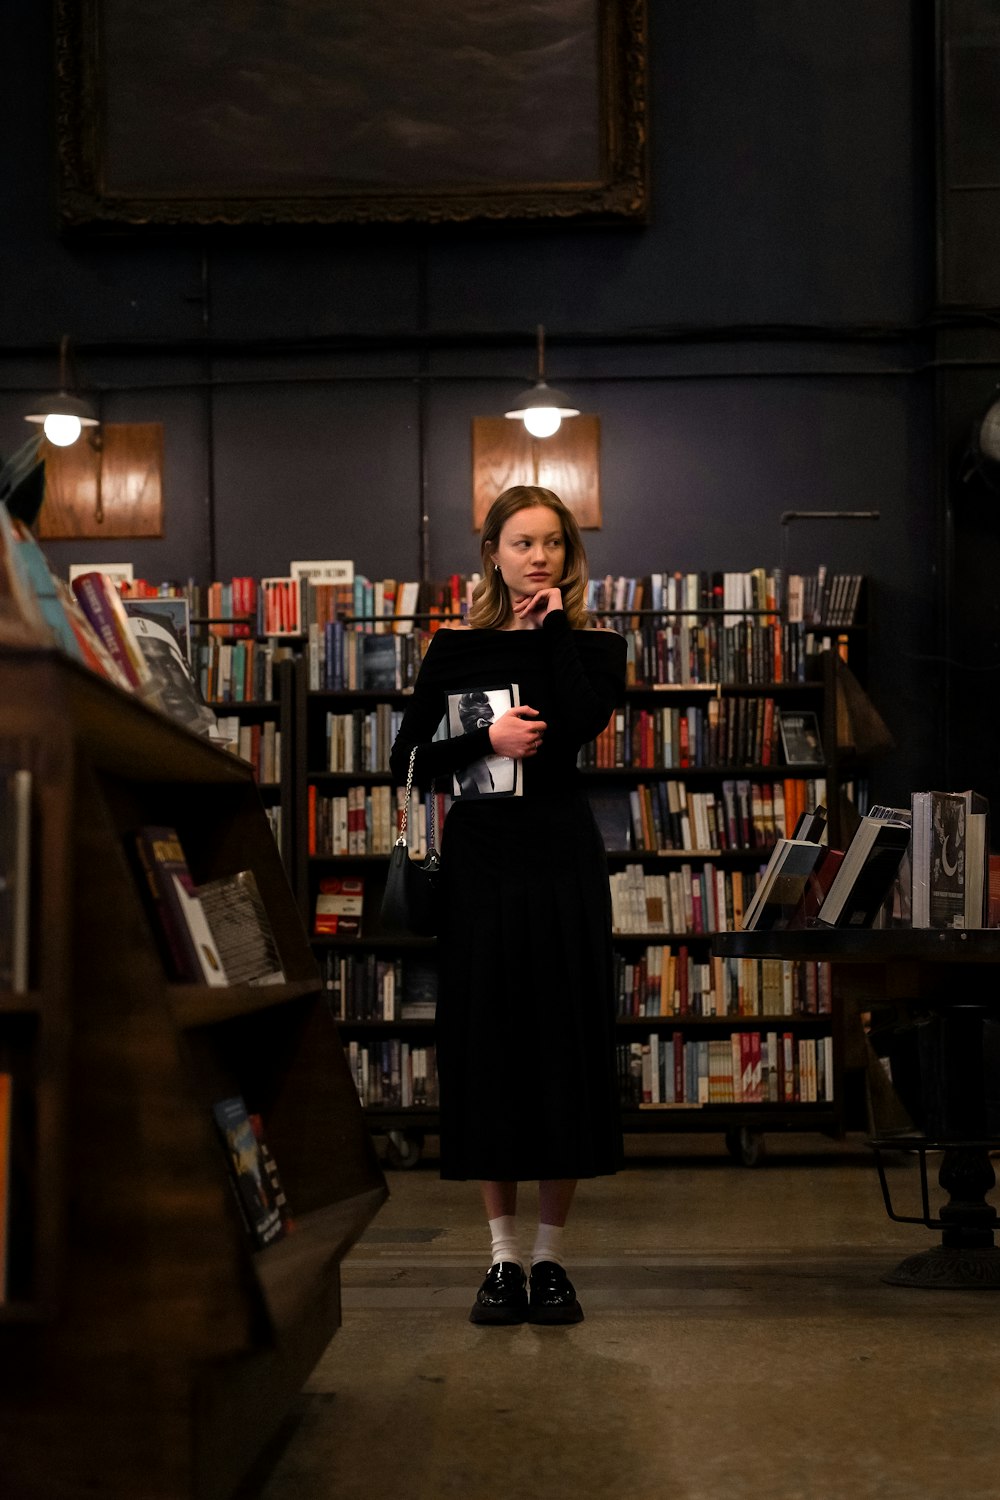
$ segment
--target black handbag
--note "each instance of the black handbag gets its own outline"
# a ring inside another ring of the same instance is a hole
[[[416,747],[410,755],[400,831],[391,853],[389,867],[381,905],[381,929],[385,934],[432,936],[437,934],[441,861],[437,847],[435,806],[436,800],[432,795],[429,834],[429,852],[422,863],[411,860],[407,839],[407,821],[411,795]]]

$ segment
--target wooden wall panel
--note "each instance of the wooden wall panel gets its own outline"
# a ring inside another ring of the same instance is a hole
[[[504,489],[517,484],[536,484],[552,489],[563,501],[584,530],[601,528],[600,483],[600,418],[592,414],[564,420],[558,432],[546,439],[534,439],[519,421],[490,417],[473,417],[472,432],[473,500],[472,528],[478,532],[493,501]]]
[[[159,423],[133,423],[100,425],[92,439],[87,432],[72,446],[62,449],[47,442],[43,444],[46,477],[45,494],[36,529],[41,539],[163,537],[163,426]]]

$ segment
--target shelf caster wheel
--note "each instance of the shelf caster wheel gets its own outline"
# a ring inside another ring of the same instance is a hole
[[[744,1127],[727,1130],[725,1138],[727,1150],[734,1160],[746,1167],[757,1167],[765,1152],[764,1134]]]
[[[420,1133],[409,1131],[387,1131],[386,1161],[389,1166],[398,1169],[410,1169],[418,1163],[422,1154],[423,1137]]]

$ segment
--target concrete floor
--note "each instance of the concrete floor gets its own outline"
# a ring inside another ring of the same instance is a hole
[[[859,1137],[836,1143],[813,1136],[770,1136],[765,1161],[753,1170],[733,1165],[717,1137],[630,1138],[628,1170],[581,1186],[566,1238],[566,1259],[587,1317],[575,1328],[483,1329],[466,1317],[490,1256],[475,1185],[440,1183],[432,1157],[389,1177],[392,1196],[343,1266],[344,1323],[309,1380],[292,1421],[246,1487],[248,1500],[669,1500],[1000,1500],[1000,1292],[901,1290],[879,1280],[905,1256],[939,1242],[933,1231],[891,1223],[884,1211],[871,1156]],[[915,1195],[913,1168],[902,1161],[890,1171],[895,1191]],[[521,1215],[530,1247],[536,1194],[525,1188]]]

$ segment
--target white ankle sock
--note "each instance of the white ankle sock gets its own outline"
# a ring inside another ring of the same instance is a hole
[[[488,1220],[492,1241],[492,1263],[505,1262],[513,1262],[523,1266],[523,1261],[517,1241],[517,1215],[504,1215]]]
[[[545,1223],[539,1223],[531,1257],[532,1266],[541,1261],[549,1261],[563,1266],[561,1246],[564,1227]]]

